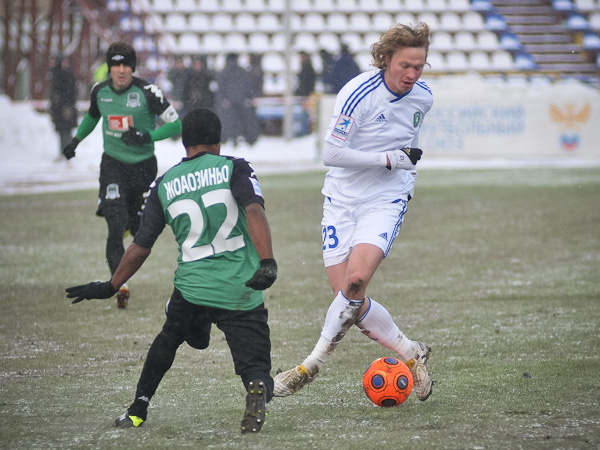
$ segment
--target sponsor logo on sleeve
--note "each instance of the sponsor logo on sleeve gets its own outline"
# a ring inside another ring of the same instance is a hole
[[[341,140],[346,141],[349,135],[351,129],[354,123],[354,119],[350,117],[343,114],[340,114],[331,134],[334,137]]]

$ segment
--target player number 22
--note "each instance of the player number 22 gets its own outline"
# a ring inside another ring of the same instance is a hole
[[[336,248],[338,246],[339,242],[338,238],[336,234],[336,228],[333,226],[327,226],[322,229],[323,237],[323,250]]]
[[[199,260],[223,252],[236,250],[245,246],[243,235],[229,237],[238,219],[238,207],[229,190],[219,189],[202,194],[201,198],[206,208],[220,203],[226,206],[226,217],[210,244],[195,246],[204,230],[205,223],[200,206],[195,200],[185,199],[177,201],[168,206],[167,210],[174,219],[181,214],[186,214],[190,221],[190,229],[188,235],[182,244],[182,261],[186,262]]]

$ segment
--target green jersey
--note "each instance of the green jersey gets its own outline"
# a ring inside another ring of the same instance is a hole
[[[245,207],[252,203],[264,204],[259,185],[249,164],[241,159],[203,153],[192,158],[186,159],[166,172],[152,187],[142,219],[140,230],[136,233],[134,243],[150,248],[166,224],[172,228],[179,249],[178,264],[174,278],[175,286],[187,301],[195,304],[230,310],[250,310],[263,303],[262,292],[244,286],[258,268],[260,261],[248,230]]]
[[[160,116],[165,123],[171,123],[178,120],[178,115],[157,86],[134,76],[133,81],[129,87],[121,91],[115,91],[110,80],[98,83],[92,88],[90,107],[88,113],[94,119],[103,118],[102,130],[104,145],[104,153],[120,161],[131,164],[143,161],[154,155],[154,143],[150,142],[140,146],[130,146],[121,141],[121,135],[132,126],[143,132],[149,132],[155,129],[156,116]]]

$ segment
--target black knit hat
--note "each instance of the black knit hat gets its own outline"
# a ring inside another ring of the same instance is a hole
[[[110,45],[107,51],[106,56],[106,61],[109,67],[122,64],[126,65],[132,68],[132,71],[135,71],[136,67],[136,53],[133,47],[126,43],[122,42],[118,42]]]
[[[205,108],[198,108],[187,113],[182,120],[182,143],[186,148],[198,145],[211,145],[221,143],[221,122],[218,116],[210,110]]]

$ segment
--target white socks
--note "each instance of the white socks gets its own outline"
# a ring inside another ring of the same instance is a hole
[[[302,363],[312,376],[316,375],[329,355],[331,355],[346,333],[356,322],[364,301],[359,301],[346,299],[340,290],[332,302],[327,312],[321,335],[315,347],[310,355]]]
[[[416,356],[413,341],[407,338],[394,322],[392,317],[385,307],[370,298],[370,306],[366,313],[359,319],[358,315],[364,302],[347,300],[340,291],[331,304],[327,312],[321,335],[311,354],[301,363],[309,372],[311,376],[315,376],[320,370],[325,361],[333,352],[352,325],[356,324],[362,333],[387,348],[397,353],[402,361],[406,361]]]
[[[412,340],[408,339],[400,329],[396,325],[387,309],[372,299],[370,299],[370,306],[366,313],[359,319],[356,324],[363,334],[387,348],[397,353],[402,361],[406,361],[414,357],[415,352]]]

